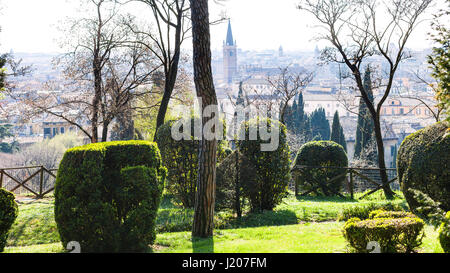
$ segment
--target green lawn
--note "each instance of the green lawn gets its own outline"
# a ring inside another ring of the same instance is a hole
[[[153,252],[158,253],[343,253],[347,252],[346,243],[341,233],[343,222],[323,222],[321,223],[306,223],[294,225],[247,228],[224,230],[217,230],[213,239],[200,239],[192,240],[190,232],[183,232],[158,234],[157,239],[153,248]],[[8,247],[5,252],[10,253],[26,252],[43,253],[55,253],[64,251],[60,243],[52,244],[37,245],[25,247]],[[431,226],[427,226],[423,246],[419,252],[426,253],[441,253],[443,252],[436,238],[438,234]]]
[[[216,235],[213,240],[203,240],[192,242],[190,235],[193,216],[193,211],[180,208],[170,196],[165,196],[159,210],[156,227],[158,235],[154,252],[208,252],[214,250],[214,252],[345,252],[345,241],[341,232],[343,222],[338,220],[342,220],[352,216],[366,213],[374,208],[385,207],[398,209],[407,208],[405,201],[401,198],[391,201],[386,201],[380,192],[363,201],[357,201],[349,199],[314,197],[297,197],[290,195],[272,212],[245,215],[241,220],[235,219],[231,212],[219,212],[216,216]],[[19,215],[9,235],[6,252],[63,252],[54,219],[54,201],[51,197],[43,200],[19,204]],[[431,227],[427,227],[427,236],[424,242],[423,252],[442,252],[437,239],[437,234]]]

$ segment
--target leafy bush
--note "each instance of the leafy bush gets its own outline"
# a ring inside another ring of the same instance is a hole
[[[346,221],[352,218],[357,218],[365,220],[370,218],[370,214],[374,211],[380,210],[399,211],[405,211],[405,208],[398,204],[387,202],[380,203],[370,202],[372,203],[353,205],[355,206],[350,206],[343,209],[338,218],[338,220],[342,221]]]
[[[446,213],[445,221],[442,222],[439,231],[439,237],[440,243],[445,253],[450,253],[450,211]]]
[[[416,212],[420,204],[411,190],[418,190],[424,193],[435,201],[440,203],[440,207],[446,211],[450,210],[450,179],[450,135],[447,131],[449,125],[445,122],[441,122],[428,127],[411,135],[406,138],[399,149],[397,162],[399,179],[402,190],[407,201],[412,211]]]
[[[154,238],[154,222],[166,171],[161,165],[161,157],[156,144],[144,141],[97,143],[71,149],[66,152],[61,162],[56,181],[55,190],[55,218],[61,240],[64,246],[71,241],[80,242],[82,252],[116,252],[143,251]]]
[[[246,136],[244,140],[238,140],[238,149],[253,165],[255,169],[253,183],[245,183],[243,186],[244,195],[249,199],[252,211],[272,210],[277,204],[281,203],[282,199],[286,196],[288,184],[290,180],[290,154],[286,136],[286,127],[279,122],[266,118],[258,118],[245,122],[241,126],[239,136]],[[262,145],[270,143],[269,140],[263,140],[261,133],[262,130],[266,130],[270,133],[278,133],[279,139],[278,148],[274,151],[262,151]],[[250,140],[250,132],[257,132],[255,140]]]
[[[382,209],[378,209],[380,210],[377,210],[370,212],[369,217],[370,219],[381,218],[394,218],[392,219],[404,218],[408,217],[412,218],[417,217],[413,214],[408,212],[402,211],[387,211]]]
[[[167,122],[158,129],[155,140],[158,144],[161,153],[163,164],[168,170],[168,181],[166,184],[167,191],[172,194],[182,203],[185,208],[194,208],[198,168],[199,140],[194,138],[194,131],[196,122],[196,118],[192,117],[190,118],[191,126],[191,139],[177,141],[172,138],[172,128],[179,120],[172,120]],[[217,156],[219,162],[225,158],[227,153],[226,148],[228,144],[224,141],[219,141]]]
[[[242,212],[241,208],[244,201],[244,197],[242,193],[245,186],[245,184],[254,185],[255,183],[254,178],[255,168],[249,160],[238,151],[235,151],[224,160],[218,167],[216,173],[216,210],[233,209],[240,217]]]
[[[331,141],[316,141],[307,143],[301,147],[295,160],[295,166],[328,167],[348,167],[348,160],[344,148],[340,145]],[[319,194],[323,194],[327,196],[332,196],[339,192],[345,179],[347,170],[343,169],[311,168],[302,168],[304,169],[298,170],[295,176],[297,185],[303,190],[308,191],[313,191]],[[340,176],[342,176],[338,179],[333,179]]]
[[[0,252],[3,252],[7,242],[8,233],[11,227],[16,219],[18,215],[18,206],[16,202],[15,203],[15,198],[13,194],[5,190],[0,188]]]
[[[373,219],[361,220],[358,218],[353,218],[347,221],[344,227],[343,233],[350,246],[358,252],[368,252],[372,251],[367,249],[369,242],[376,242],[380,245],[382,253],[398,253],[396,252],[412,253],[422,244],[422,240],[424,236],[424,221],[416,217],[392,218],[376,218]]]

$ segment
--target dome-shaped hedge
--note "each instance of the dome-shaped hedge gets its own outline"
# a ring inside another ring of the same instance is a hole
[[[332,141],[314,141],[305,144],[300,149],[295,160],[295,167],[305,166],[314,167],[339,167],[335,169],[333,168],[306,168],[296,169],[297,171],[295,176],[297,185],[303,190],[307,191],[311,191],[328,196],[332,196],[339,192],[346,178],[345,175],[347,171],[343,168],[348,167],[348,159],[344,149],[342,146]],[[323,184],[332,179],[339,176],[343,176],[339,179],[334,179],[331,183]]]
[[[397,160],[398,172],[399,180],[402,190],[411,210],[415,212],[420,205],[416,199],[411,189],[418,190],[426,194],[435,201],[441,203],[441,208],[446,211],[450,211],[450,135],[447,130],[449,126],[447,122],[441,122],[428,127],[417,132],[407,137],[402,144],[399,150]]]
[[[80,243],[82,252],[137,252],[146,251],[148,245],[152,244],[155,238],[155,224],[157,211],[162,193],[166,169],[162,167],[160,153],[155,143],[143,141],[124,141],[92,144],[68,150],[61,161],[57,176],[55,188],[55,219],[62,243],[65,247],[69,242],[74,241]]]
[[[18,215],[18,206],[12,193],[0,188],[0,252],[3,252],[5,246],[7,242],[8,233],[10,229]]]

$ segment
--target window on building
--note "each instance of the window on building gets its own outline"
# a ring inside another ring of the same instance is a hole
[[[51,129],[49,128],[44,128],[44,135],[50,135],[51,133]]]
[[[63,134],[65,133],[65,128],[63,127],[60,128],[60,133]]]
[[[421,109],[419,108],[417,109],[416,110],[416,114],[419,115],[421,114]]]
[[[404,113],[404,109],[402,107],[400,110],[400,114],[403,115]]]

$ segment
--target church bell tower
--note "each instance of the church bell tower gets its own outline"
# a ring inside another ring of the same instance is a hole
[[[226,40],[224,41],[223,50],[223,55],[224,75],[224,79],[225,83],[230,84],[232,84],[233,80],[237,75],[237,50],[236,41],[234,41],[232,31],[230,19],[228,23],[228,28]]]

